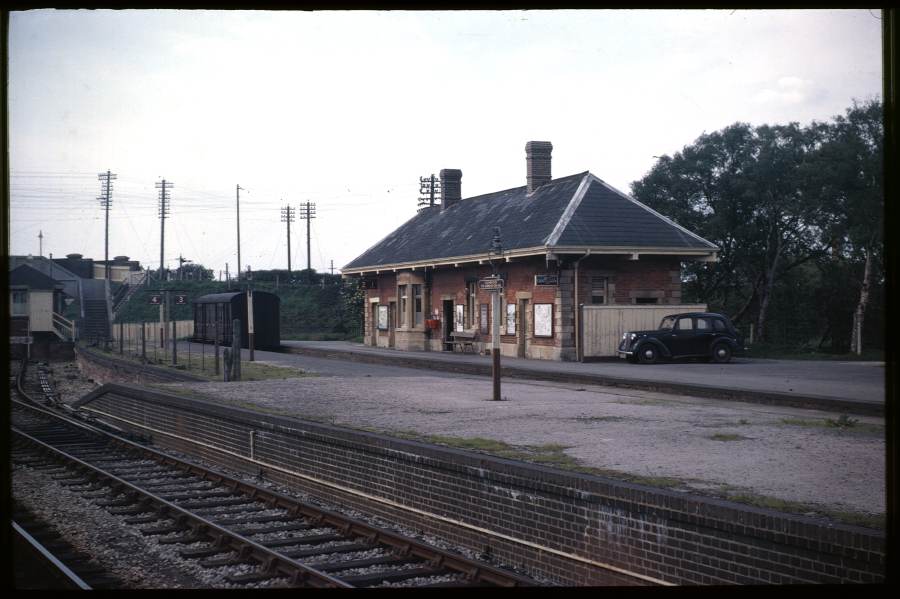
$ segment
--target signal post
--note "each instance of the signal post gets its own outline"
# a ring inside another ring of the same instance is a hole
[[[492,300],[492,359],[493,401],[501,401],[500,364],[500,320],[499,316],[501,308],[500,303],[500,295],[503,290],[503,279],[498,276],[495,275],[479,280],[479,288],[490,292]]]

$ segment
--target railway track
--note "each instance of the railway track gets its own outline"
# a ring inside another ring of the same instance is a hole
[[[100,590],[120,588],[122,583],[104,567],[96,563],[91,556],[73,547],[54,526],[40,519],[23,507],[17,504],[13,508],[12,528],[13,562],[17,589],[82,590]]]
[[[195,561],[204,568],[221,569],[223,586],[265,584],[272,586],[305,587],[450,586],[454,587],[531,586],[534,582],[515,573],[489,566],[273,491],[171,456],[36,405],[15,399],[12,412],[13,461],[46,470],[59,484],[77,492],[160,544],[178,546],[181,558]]]

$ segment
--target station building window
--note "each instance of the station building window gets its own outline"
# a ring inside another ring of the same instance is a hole
[[[421,326],[424,324],[422,286],[421,284],[412,284],[413,291],[414,325],[417,326]]]
[[[16,316],[28,316],[28,290],[11,290],[11,315]]]
[[[408,285],[400,285],[398,295],[400,299],[399,304],[399,316],[398,320],[400,327],[406,327],[407,323]]]
[[[607,295],[607,284],[608,280],[607,277],[591,277],[591,303],[595,305],[605,304]]]
[[[466,308],[464,328],[470,328],[474,327],[476,321],[477,283],[476,279],[466,283]]]

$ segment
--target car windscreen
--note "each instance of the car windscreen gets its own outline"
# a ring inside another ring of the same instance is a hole
[[[675,317],[668,316],[670,317],[664,317],[661,322],[659,326],[659,330],[673,330],[675,322]]]

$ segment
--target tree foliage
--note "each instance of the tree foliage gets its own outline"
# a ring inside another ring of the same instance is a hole
[[[713,309],[728,313],[739,325],[755,324],[755,338],[768,341],[785,340],[821,346],[827,338],[836,352],[848,349],[847,331],[861,330],[871,293],[879,294],[883,199],[881,103],[856,104],[829,122],[814,122],[805,127],[798,124],[753,126],[739,122],[713,133],[705,133],[673,156],[663,155],[644,178],[632,184],[632,196],[720,246],[718,263],[689,262],[685,264],[685,300],[705,302]]]

